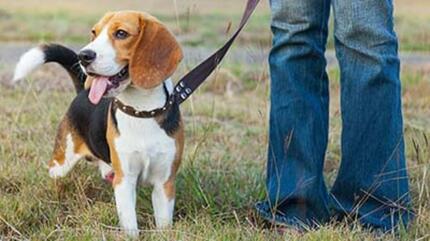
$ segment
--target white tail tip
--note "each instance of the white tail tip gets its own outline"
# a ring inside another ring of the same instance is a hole
[[[45,55],[43,51],[40,47],[35,47],[24,53],[20,58],[15,68],[13,79],[12,78],[13,83],[15,83],[20,80],[24,78],[38,67],[44,64],[45,62]]]

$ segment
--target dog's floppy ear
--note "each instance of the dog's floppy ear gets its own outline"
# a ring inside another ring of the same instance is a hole
[[[153,88],[172,75],[182,59],[182,51],[180,46],[171,32],[164,26],[156,20],[142,14],[140,21],[140,32],[134,48],[134,52],[131,57],[129,65],[130,75],[134,84],[140,87],[147,89]]]

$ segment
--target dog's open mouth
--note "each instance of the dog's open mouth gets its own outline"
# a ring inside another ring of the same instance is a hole
[[[120,86],[121,82],[127,79],[129,75],[128,70],[128,65],[121,70],[121,71],[116,74],[112,76],[104,76],[92,73],[88,73],[88,75],[92,76],[94,78],[91,85],[89,95],[89,100],[95,105],[99,103],[101,99],[109,90],[118,88]]]

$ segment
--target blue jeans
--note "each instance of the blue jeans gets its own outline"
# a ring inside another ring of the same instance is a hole
[[[365,226],[386,230],[391,230],[400,224],[407,225],[412,216],[404,149],[401,103],[401,87],[399,75],[398,43],[393,27],[393,5],[391,0],[275,0],[271,0],[272,17],[273,47],[269,58],[271,74],[271,104],[267,175],[267,200],[255,205],[259,214],[267,219],[295,226],[320,224],[332,218],[359,220]],[[332,189],[328,193],[323,176],[323,168],[328,139],[329,117],[329,96],[328,79],[324,54],[328,32],[328,20],[332,5],[335,19],[335,47],[341,70],[342,158],[339,173]]]

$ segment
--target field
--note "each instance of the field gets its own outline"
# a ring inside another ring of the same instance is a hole
[[[230,23],[236,24],[241,16],[244,1],[225,1],[173,0],[148,0],[142,4],[138,1],[127,0],[121,1],[108,0],[87,2],[83,0],[69,1],[45,0],[42,5],[38,0],[15,1],[5,0],[0,0],[0,28],[2,32],[0,36],[0,41],[57,41],[82,44],[88,40],[90,27],[108,10],[130,9],[146,11],[158,17],[172,29],[179,37],[183,44],[193,46],[213,46],[218,45],[226,39]],[[430,15],[428,11],[430,4],[427,0],[397,0],[395,17],[398,34],[402,44],[400,49],[408,51],[430,51]],[[270,14],[267,1],[261,1],[259,8],[249,24],[248,29],[239,39],[242,44],[267,47],[271,44],[270,23]],[[328,45],[333,47],[333,38],[330,37]]]
[[[430,64],[428,54],[430,50],[430,2],[426,0],[398,0],[396,14],[397,28],[403,50],[414,51],[413,56],[425,56],[419,62],[405,61],[402,67],[403,99],[408,166],[410,171],[411,189],[417,218],[408,232],[402,231],[396,235],[370,232],[357,224],[333,223],[305,233],[288,230],[282,234],[267,228],[253,210],[253,203],[265,197],[265,172],[267,133],[268,88],[269,84],[265,54],[270,43],[269,21],[270,17],[266,2],[261,6],[223,66],[182,108],[186,124],[186,149],[177,184],[178,191],[174,226],[169,230],[161,232],[154,229],[149,189],[143,188],[139,190],[137,208],[142,240],[359,240],[430,240]],[[18,86],[10,85],[11,69],[18,56],[27,46],[46,41],[64,42],[77,48],[86,42],[90,26],[107,10],[128,8],[148,11],[155,14],[172,28],[188,51],[184,62],[175,79],[204,57],[194,53],[201,50],[205,53],[226,40],[229,21],[235,26],[240,15],[241,1],[149,0],[142,4],[133,0],[95,2],[45,0],[42,5],[38,0],[10,1],[0,0],[0,72],[0,240],[124,240],[117,227],[118,221],[111,187],[100,179],[97,168],[82,161],[66,178],[56,181],[49,178],[46,165],[50,156],[58,122],[74,95],[66,73],[54,64],[44,67]],[[331,83],[330,136],[325,168],[326,181],[330,187],[335,179],[341,153],[339,146],[341,127],[339,104],[339,71],[335,65],[330,65],[329,70]],[[258,58],[236,56],[241,52],[250,55],[264,55]]]

